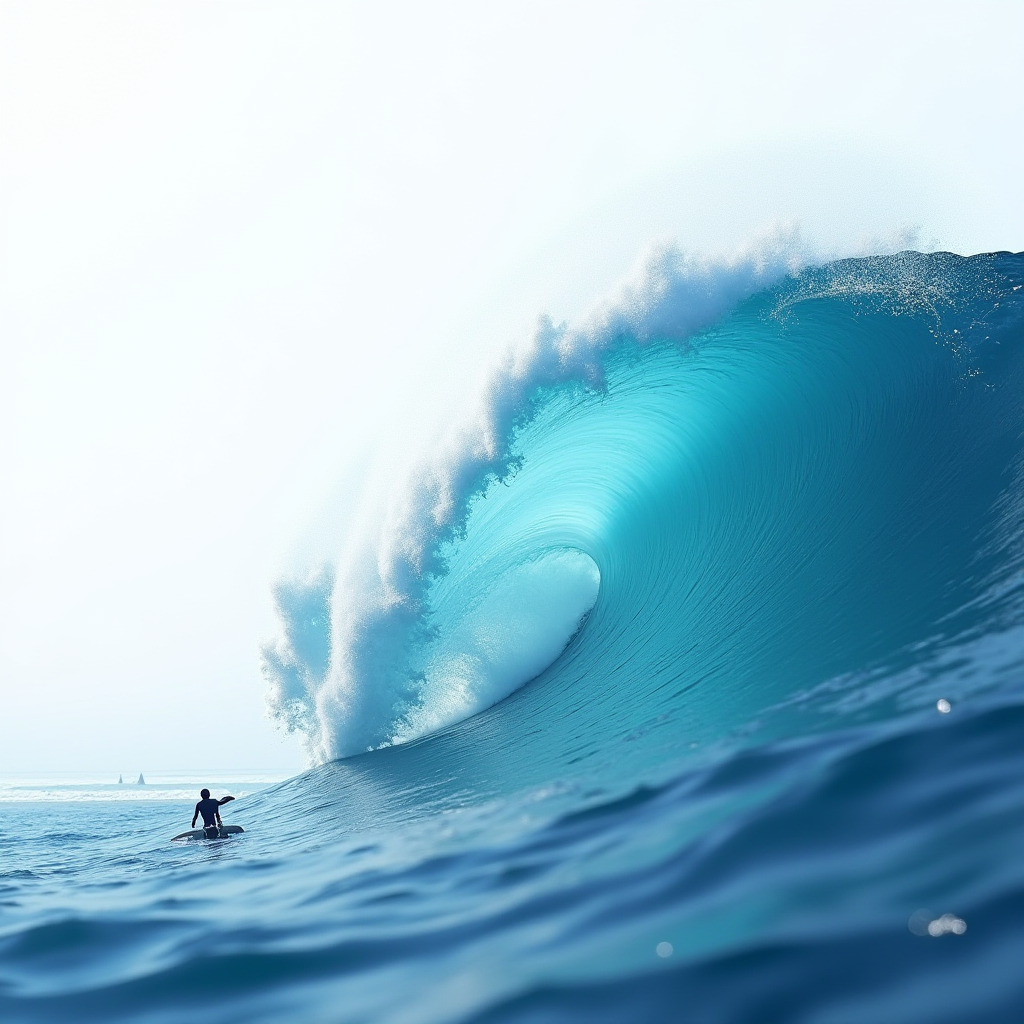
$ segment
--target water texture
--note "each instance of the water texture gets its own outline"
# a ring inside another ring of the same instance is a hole
[[[486,414],[393,504],[368,554],[279,590],[283,632],[264,652],[273,709],[304,736],[316,768],[224,808],[246,835],[223,842],[170,844],[192,813],[165,802],[0,802],[0,1021],[531,1022],[1006,1022],[1024,1020],[1024,391],[1024,255],[901,254],[798,270],[784,258],[713,270],[669,258],[583,330],[543,325],[531,351],[495,375]]]

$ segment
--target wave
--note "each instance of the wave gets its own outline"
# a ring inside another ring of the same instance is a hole
[[[314,763],[408,741],[455,724],[496,703],[559,663],[559,674],[612,713],[616,690],[589,691],[610,665],[629,666],[628,699],[652,711],[649,694],[717,679],[729,651],[730,718],[739,722],[745,693],[763,705],[781,671],[789,672],[778,699],[858,673],[929,632],[925,625],[969,598],[922,561],[951,529],[944,485],[982,443],[967,411],[987,387],[988,336],[1018,294],[1004,258],[907,253],[816,265],[795,233],[774,235],[726,259],[703,260],[663,246],[578,328],[541,319],[533,335],[495,366],[468,420],[439,443],[431,460],[395,482],[385,506],[345,559],[306,580],[278,586],[281,634],[263,650],[271,712],[288,728],[300,730]],[[924,574],[948,599],[939,613],[934,598],[899,608],[896,596]],[[977,495],[995,501],[998,476],[993,470]],[[967,497],[954,507],[979,522],[985,515]],[[1006,443],[987,448],[987,459],[1012,457]]]
[[[314,758],[375,746],[224,806],[245,834],[220,844],[171,844],[193,806],[36,802],[26,831],[22,804],[10,804],[0,847],[17,851],[18,871],[0,871],[0,1018],[22,1021],[327,1020],[470,1022],[673,1020],[684,1004],[698,1020],[1019,1021],[1024,882],[1017,854],[1024,836],[1024,255],[902,254],[757,274],[703,326],[652,303],[651,316],[592,331],[595,373],[524,374],[498,432],[466,429],[452,459],[399,484],[390,514],[358,556],[278,589],[284,635],[266,654],[281,713],[307,732]],[[460,459],[487,435],[495,442],[468,470]],[[447,493],[446,516],[430,510]]]

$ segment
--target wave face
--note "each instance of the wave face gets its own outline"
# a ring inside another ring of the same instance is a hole
[[[306,736],[318,766],[291,782],[229,805],[246,837],[215,850],[167,850],[177,824],[162,818],[133,840],[54,824],[5,882],[0,924],[0,1016],[5,1020],[210,1020],[550,1022],[776,1021],[1020,1021],[1024,950],[1024,474],[1024,255],[899,254],[795,271],[791,251],[716,268],[696,267],[672,253],[579,332],[544,324],[529,348],[496,373],[480,416],[389,507],[369,545],[307,583],[280,590],[283,636],[265,652],[275,709]],[[72,896],[39,867],[55,841],[78,873]],[[98,910],[95,893],[117,884],[128,861],[146,872]]]

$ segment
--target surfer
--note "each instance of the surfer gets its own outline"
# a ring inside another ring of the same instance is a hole
[[[220,827],[222,823],[219,812],[219,807],[235,799],[234,797],[229,795],[217,800],[211,798],[210,790],[203,788],[201,792],[201,799],[196,805],[192,821],[192,828],[194,828],[198,817],[202,815],[205,828]]]

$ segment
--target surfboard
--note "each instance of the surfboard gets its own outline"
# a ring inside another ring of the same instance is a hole
[[[233,825],[225,825],[220,827],[214,826],[187,831],[174,837],[172,841],[191,839],[199,840],[206,839],[221,839],[240,834],[245,831],[241,826]]]

